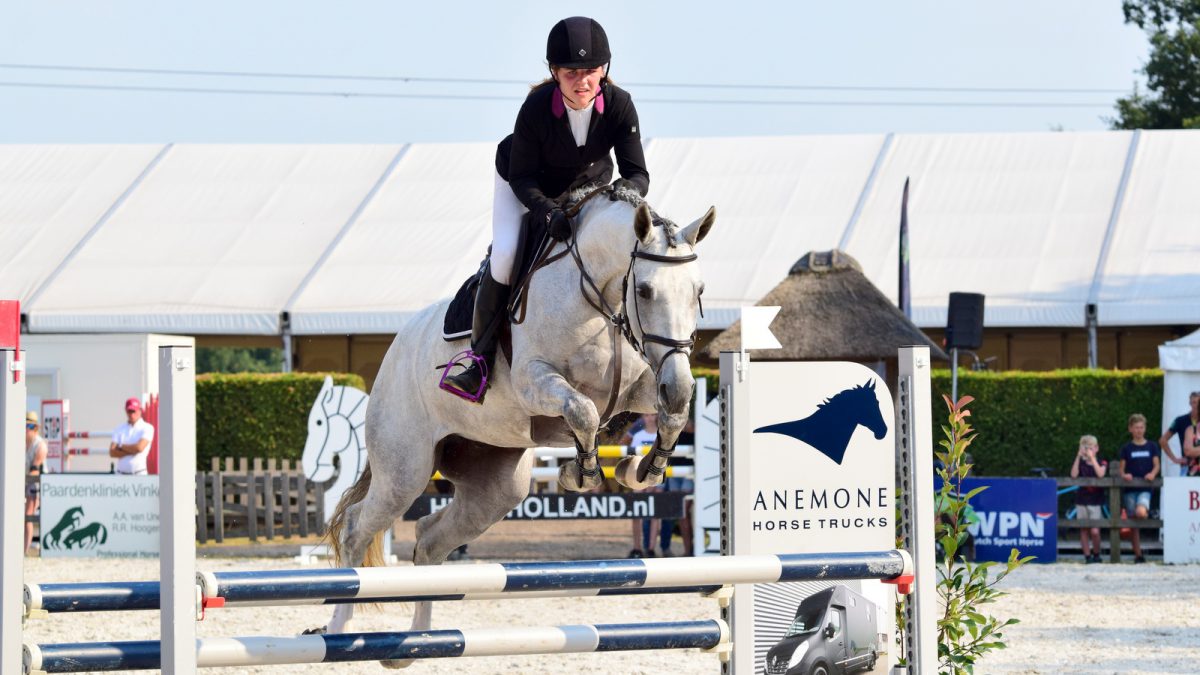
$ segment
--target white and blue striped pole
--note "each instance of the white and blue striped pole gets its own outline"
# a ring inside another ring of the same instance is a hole
[[[730,556],[716,557],[517,563],[436,566],[282,570],[200,573],[198,579],[205,606],[268,606],[290,604],[334,604],[356,602],[401,602],[593,595],[625,595],[643,593],[711,593],[722,586],[740,583],[765,583],[813,580],[896,579],[912,573],[911,561],[906,552],[893,550],[874,552]],[[26,614],[147,609],[157,608],[159,590],[157,582],[110,582],[104,583],[27,585],[25,591]]]
[[[205,638],[197,641],[197,666],[202,667],[242,667],[246,666],[482,656],[580,653],[636,650],[713,649],[729,641],[728,626],[721,620],[517,628],[446,630],[275,637]],[[27,645],[24,652],[24,673],[92,672],[160,668],[161,661],[159,641],[132,641],[127,642]]]

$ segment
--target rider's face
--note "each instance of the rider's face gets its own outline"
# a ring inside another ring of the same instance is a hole
[[[595,98],[599,91],[599,85],[604,73],[603,67],[579,69],[555,68],[554,76],[567,103],[572,108],[578,110],[586,108]]]

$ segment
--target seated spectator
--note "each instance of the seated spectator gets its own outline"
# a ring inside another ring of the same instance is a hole
[[[1080,438],[1078,451],[1070,471],[1071,478],[1103,478],[1106,474],[1107,462],[1098,456],[1098,442],[1095,436],[1085,435]],[[1104,488],[1095,486],[1082,486],[1075,492],[1076,519],[1085,519],[1098,520],[1104,517],[1102,508],[1105,499]],[[1100,550],[1100,527],[1080,528],[1081,549],[1086,564],[1101,563]]]
[[[1127,425],[1132,440],[1122,447],[1120,455],[1120,473],[1125,481],[1137,479],[1154,480],[1160,473],[1160,460],[1157,445],[1145,440],[1146,418],[1140,414],[1132,414]],[[1148,518],[1151,501],[1151,492],[1146,487],[1124,489],[1124,506],[1127,517],[1138,519]],[[1132,527],[1132,543],[1136,563],[1145,563],[1140,542],[1140,528]]]

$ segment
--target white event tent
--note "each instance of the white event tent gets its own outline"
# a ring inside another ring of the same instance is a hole
[[[476,267],[489,241],[494,147],[492,143],[378,145],[0,145],[0,227],[8,254],[0,264],[0,297],[21,299],[29,332],[164,332],[202,335],[377,334],[394,332],[413,311],[450,295]],[[722,329],[736,319],[736,307],[754,303],[782,279],[796,259],[811,250],[843,248],[860,262],[867,277],[893,299],[896,295],[900,193],[906,176],[912,180],[909,216],[914,320],[924,328],[944,326],[949,291],[986,293],[988,327],[1082,327],[1090,304],[1099,326],[1178,325],[1200,322],[1200,131],[1108,132],[1000,134],[908,134],[740,138],[652,139],[646,143],[653,206],[666,216],[687,223],[715,204],[719,221],[699,251],[706,284],[706,329]]]

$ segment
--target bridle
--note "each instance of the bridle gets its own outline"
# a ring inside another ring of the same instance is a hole
[[[695,330],[686,340],[644,332],[637,292],[637,280],[635,264],[638,259],[663,264],[682,264],[696,261],[698,257],[696,253],[674,256],[657,254],[639,250],[640,242],[636,242],[630,254],[630,263],[622,279],[620,307],[614,308],[607,303],[601,290],[588,272],[578,248],[577,229],[573,219],[588,200],[603,192],[611,192],[611,187],[605,186],[590,192],[566,211],[571,223],[571,235],[567,242],[567,249],[580,272],[580,290],[585,300],[603,317],[608,321],[614,355],[612,384],[607,405],[601,416],[601,425],[607,423],[614,408],[620,387],[622,372],[622,352],[617,335],[621,335],[654,371],[656,380],[668,358],[679,352],[690,357],[694,347],[696,335]],[[640,341],[634,332],[628,311],[628,299],[631,279],[634,287],[633,315],[636,319],[641,336]],[[668,348],[656,367],[646,348],[647,344],[658,344]],[[700,312],[703,317],[703,306],[700,302]]]

